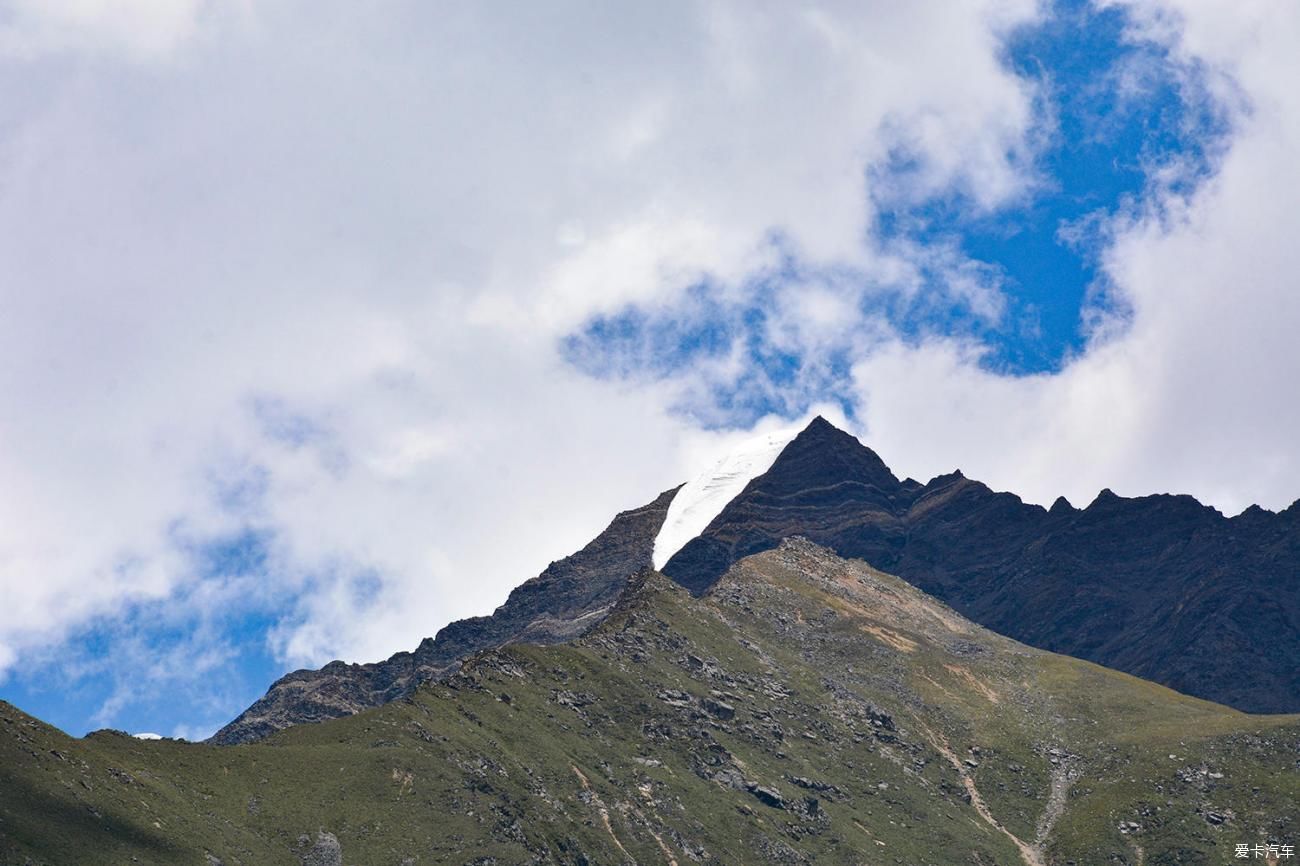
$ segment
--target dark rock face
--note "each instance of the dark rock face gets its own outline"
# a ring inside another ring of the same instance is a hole
[[[1250,712],[1300,711],[1300,502],[1278,515],[1255,507],[1231,519],[1187,496],[1160,495],[1129,499],[1104,491],[1082,511],[1060,498],[1049,511],[954,473],[922,483],[898,480],[871,449],[819,418],[786,447],[771,469],[748,485],[703,532],[668,561],[663,571],[697,594],[713,584],[735,561],[797,535],[902,577],[989,628],[1038,647],[1083,658]]]
[[[630,575],[651,566],[653,544],[676,489],[672,489],[640,508],[619,514],[601,534],[580,551],[547,567],[540,575],[521,584],[492,615],[451,622],[433,638],[426,638],[414,652],[401,652],[384,661],[367,664],[333,662],[318,670],[300,670],[286,675],[272,685],[268,693],[212,737],[211,742],[226,745],[255,741],[288,726],[346,716],[408,695],[418,685],[454,672],[463,658],[472,653],[514,642],[553,644],[573,639],[604,619]]]
[[[869,560],[900,551],[905,543],[905,531],[895,516],[894,501],[900,483],[876,454],[860,444],[855,438],[818,418],[788,445],[768,472],[752,481],[699,536],[686,544],[665,566],[664,573],[698,594],[715,582],[736,561],[751,554],[775,548],[782,539],[800,535],[822,544],[818,536],[836,537],[847,549],[840,554]]]

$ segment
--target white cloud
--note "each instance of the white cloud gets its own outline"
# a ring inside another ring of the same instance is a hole
[[[5,0],[0,7],[0,55],[28,59],[50,54],[74,53],[84,55],[124,58],[144,62],[155,62],[168,59],[195,35],[202,19],[215,17],[216,5],[208,0]],[[235,2],[226,7],[226,13],[241,11],[242,4]]]
[[[173,730],[171,736],[176,739],[185,740],[192,742],[202,742],[213,736],[222,725],[204,726],[178,725]]]
[[[452,618],[487,611],[513,584],[585,542],[613,515],[694,474],[747,432],[701,432],[663,408],[744,372],[748,361],[735,350],[666,381],[598,381],[559,359],[555,341],[589,316],[636,304],[671,311],[689,282],[707,273],[724,297],[750,292],[748,277],[777,269],[771,232],[802,261],[831,266],[787,279],[773,295],[765,340],[808,361],[788,390],[816,394],[837,352],[850,360],[863,435],[899,472],[923,479],[954,468],[1045,504],[1060,492],[1083,505],[1104,485],[1126,494],[1186,490],[1232,513],[1253,501],[1280,508],[1300,495],[1299,406],[1291,397],[1300,369],[1295,201],[1300,199],[1297,13],[1288,6],[1132,3],[1143,36],[1170,42],[1185,71],[1228,109],[1234,129],[1215,176],[1186,201],[1158,185],[1150,209],[1112,219],[1104,271],[1132,318],[1101,318],[1092,343],[1058,373],[1008,378],[981,368],[982,347],[966,338],[905,342],[862,302],[883,285],[905,304],[958,303],[990,325],[1006,315],[998,276],[940,247],[881,246],[870,238],[869,171],[898,147],[912,148],[917,168],[872,195],[908,199],[955,187],[988,210],[1034,191],[1032,91],[1000,66],[999,34],[1036,14],[1032,4],[663,4],[604,8],[393,4],[380,13],[350,4],[249,4],[232,19],[203,4],[9,3],[0,42],[0,514],[0,677],[26,657],[59,658],[58,640],[98,615],[118,616],[135,601],[192,612],[299,598],[270,639],[290,663],[376,658],[410,646]],[[270,532],[270,581],[201,578],[192,546],[250,526]],[[143,635],[126,636],[126,660],[156,686],[225,663],[220,624],[201,619],[200,635],[151,663]],[[223,710],[210,701],[183,735],[196,740]],[[99,715],[135,699],[122,677]]]
[[[586,541],[619,508],[634,506],[696,471],[730,436],[699,432],[664,410],[683,383],[625,385],[588,379],[557,358],[555,340],[588,316],[630,302],[669,305],[688,282],[707,272],[724,285],[765,264],[772,230],[807,257],[872,268],[866,169],[899,145],[912,148],[923,187],[960,186],[985,208],[1025,193],[1032,92],[999,65],[999,35],[1036,14],[1032,2],[983,3],[558,5],[358,4],[279,3],[242,7],[235,27],[204,4],[10,4],[0,102],[0,510],[0,664],[50,644],[95,615],[116,615],[127,602],[163,598],[197,581],[187,544],[251,525],[273,533],[269,594],[305,592],[274,638],[291,662],[374,658],[411,645],[450,619],[488,609],[515,583]],[[808,329],[831,329],[844,296],[820,286]],[[997,305],[969,286],[990,316]]]
[[[1300,60],[1293,49],[1300,36],[1300,10],[1286,4],[1168,3],[1132,3],[1142,25],[1134,34],[1168,41],[1189,73],[1202,75],[1229,114],[1233,135],[1214,176],[1188,200],[1164,190],[1144,212],[1116,217],[1103,265],[1114,290],[1131,308],[1131,319],[1122,329],[1106,328],[1082,356],[1070,362],[1059,375],[1005,378],[978,368],[979,349],[943,340],[909,348],[897,343],[861,362],[854,372],[868,413],[867,438],[903,470],[922,477],[959,467],[971,475],[1046,505],[1059,492],[1084,505],[1104,486],[1129,495],[1166,491],[1191,493],[1231,514],[1254,502],[1279,510],[1300,497],[1300,459],[1294,432],[1300,428],[1300,404],[1293,398],[1300,375],[1300,296],[1295,289],[1300,260],[1294,203],[1300,199],[1300,94],[1292,84],[1300,78]]]

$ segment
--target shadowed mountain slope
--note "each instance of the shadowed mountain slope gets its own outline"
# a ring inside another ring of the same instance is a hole
[[[1293,766],[1300,743],[1300,717],[1250,717],[1086,662],[1029,648],[977,626],[909,584],[799,539],[741,561],[700,599],[651,571],[637,576],[604,622],[567,645],[515,645],[478,654],[444,682],[422,685],[402,700],[346,718],[280,731],[263,742],[231,748],[98,734],[76,741],[0,703],[0,862],[29,864],[206,864],[210,866],[339,866],[343,864],[885,863],[1046,866],[1050,864],[1231,862],[1234,846],[1291,840],[1300,824],[1300,777]]]
[[[349,664],[337,660],[318,670],[300,670],[286,675],[272,685],[267,694],[213,736],[212,742],[226,745],[252,741],[289,726],[341,717],[403,697],[419,684],[453,672],[461,659],[471,653],[517,641],[546,644],[572,639],[600,621],[611,607],[629,575],[650,566],[654,540],[675,491],[670,489],[643,507],[619,514],[601,534],[577,553],[551,564],[544,572],[513,589],[506,602],[491,615],[456,621],[441,629],[433,639],[426,638],[414,652],[403,652],[375,664]]]
[[[787,446],[767,473],[753,480],[697,538],[683,546],[662,571],[698,594],[743,556],[776,547],[783,538],[797,535],[900,576],[985,626],[1038,647],[1083,658],[1159,682],[1183,692],[1255,712],[1300,711],[1300,502],[1278,515],[1255,507],[1232,519],[1188,496],[1159,495],[1130,499],[1105,491],[1083,511],[1060,499],[1049,511],[954,473],[928,482],[899,481],[873,451],[819,417]]]

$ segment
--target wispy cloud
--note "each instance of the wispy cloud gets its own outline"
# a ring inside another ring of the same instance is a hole
[[[0,56],[34,60],[48,55],[71,54],[146,63],[157,63],[169,60],[198,34],[201,24],[210,23],[220,15],[229,18],[246,11],[243,3],[219,4],[204,0],[55,0],[7,0],[0,7],[4,22],[0,27]]]

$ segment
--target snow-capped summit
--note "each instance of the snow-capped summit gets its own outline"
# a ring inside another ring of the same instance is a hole
[[[1150,496],[1130,500],[1109,493],[1083,510],[1061,501],[1050,511],[952,472],[926,481],[900,480],[871,447],[819,416],[801,430],[775,432],[746,442],[688,484],[666,490],[644,505],[621,513],[587,545],[518,586],[494,613],[449,624],[412,651],[366,665],[336,665],[287,675],[210,741],[221,745],[254,742],[288,726],[359,712],[409,695],[421,684],[446,677],[473,653],[518,642],[542,645],[569,642],[602,621],[618,604],[633,577],[652,565],[695,596],[705,594],[737,562],[799,535],[835,553],[896,572],[992,629],[1027,642],[1148,676],[1186,692],[1256,712],[1279,713],[1300,710],[1293,684],[1300,657],[1267,631],[1228,654],[1230,664],[1207,668],[1197,663],[1207,627],[1218,647],[1241,643],[1240,625],[1215,607],[1230,596],[1282,598],[1274,590],[1300,573],[1300,503],[1280,515],[1256,509],[1231,519],[1189,497]],[[1197,628],[1152,630],[1133,626],[1183,605],[1195,610]],[[1227,580],[1223,592],[1207,595],[1197,588]],[[1134,579],[1143,583],[1142,594],[1130,591]]]
[[[751,480],[767,472],[787,445],[799,434],[801,428],[792,428],[763,435],[746,441],[726,455],[713,466],[684,485],[673,498],[662,526],[654,542],[653,566],[660,570],[678,550],[703,531],[731,500],[737,496]]]

